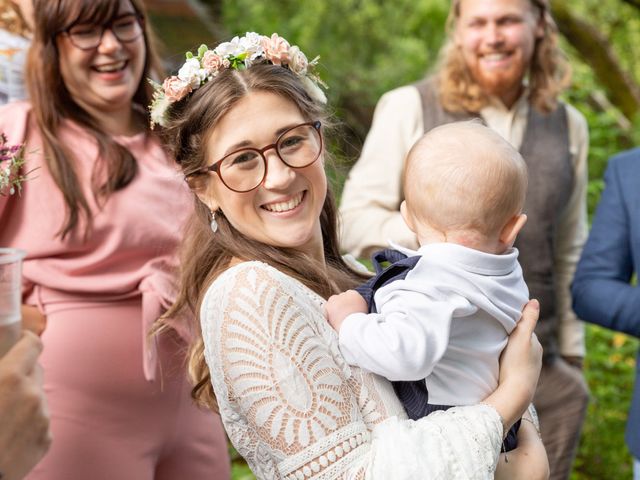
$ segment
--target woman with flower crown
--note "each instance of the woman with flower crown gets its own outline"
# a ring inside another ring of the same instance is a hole
[[[503,356],[499,388],[480,405],[459,407],[412,422],[407,418],[388,381],[347,365],[339,352],[337,337],[323,317],[323,304],[330,295],[358,284],[366,277],[346,263],[338,252],[336,209],[323,167],[327,157],[324,134],[332,127],[324,109],[325,98],[314,70],[316,63],[275,33],[270,37],[249,33],[210,50],[203,45],[195,55],[190,53],[179,73],[156,86],[151,118],[164,127],[163,134],[198,201],[184,241],[180,293],[168,316],[193,312],[180,318],[199,318],[199,324],[187,326],[197,333],[189,353],[189,370],[195,385],[192,394],[202,404],[219,412],[231,441],[259,479],[327,479],[344,478],[377,479],[493,479],[503,434],[525,410],[532,397],[540,368],[541,348],[532,332],[537,318],[537,301],[529,302]],[[497,474],[505,478],[547,478],[546,456],[532,422],[523,422],[518,448],[509,454],[508,464],[500,460]],[[175,325],[161,320],[155,327],[161,332]]]
[[[35,169],[19,195],[0,197],[0,245],[24,248],[28,253],[24,262],[23,319],[28,327],[42,332],[44,385],[51,416],[52,447],[28,480],[197,479],[230,478],[226,439],[218,416],[197,408],[189,397],[190,386],[183,370],[187,330],[179,327],[150,341],[147,334],[152,324],[175,299],[175,250],[192,203],[189,190],[149,125],[146,107],[151,98],[150,71],[160,71],[141,0],[34,0],[35,30],[27,67],[30,103],[20,102],[0,108],[0,131],[6,132],[9,145],[25,143],[26,171]]]

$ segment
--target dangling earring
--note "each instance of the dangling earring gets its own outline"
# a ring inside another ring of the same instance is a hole
[[[210,227],[213,233],[216,233],[218,229],[218,224],[215,217],[215,211],[212,210],[211,213],[211,218]]]

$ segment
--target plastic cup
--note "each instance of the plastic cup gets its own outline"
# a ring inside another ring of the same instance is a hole
[[[22,260],[26,256],[26,252],[22,250],[10,248],[0,248],[0,357],[4,355],[16,342],[19,338],[21,334],[21,319],[22,289],[21,278]]]

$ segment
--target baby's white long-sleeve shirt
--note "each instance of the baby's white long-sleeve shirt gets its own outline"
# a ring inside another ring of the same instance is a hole
[[[381,287],[375,294],[376,314],[354,314],[347,317],[340,328],[339,337],[340,348],[347,362],[392,380],[418,380],[426,378],[430,403],[442,405],[470,405],[482,400],[497,387],[499,370],[499,356],[528,299],[528,292],[517,257],[518,249],[511,249],[503,255],[493,255],[450,243],[424,245],[417,251],[402,249],[403,253],[421,256],[414,268],[402,279]]]

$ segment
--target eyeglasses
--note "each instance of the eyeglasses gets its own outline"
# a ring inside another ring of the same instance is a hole
[[[321,154],[323,142],[320,131],[321,121],[315,121],[301,124],[288,129],[281,134],[274,143],[260,149],[250,148],[243,148],[230,153],[210,166],[202,168],[186,175],[185,179],[192,190],[199,190],[205,187],[209,178],[209,172],[216,172],[225,186],[234,192],[243,193],[251,191],[262,184],[267,175],[267,161],[264,153],[273,148],[282,162],[289,167],[296,169],[307,167],[316,161]]]
[[[132,42],[137,39],[142,35],[143,31],[144,18],[140,15],[135,13],[128,13],[119,16],[104,24],[98,25],[90,23],[74,24],[59,33],[67,35],[74,46],[82,50],[91,50],[97,48],[102,41],[105,30],[109,29],[120,42],[127,43]]]

